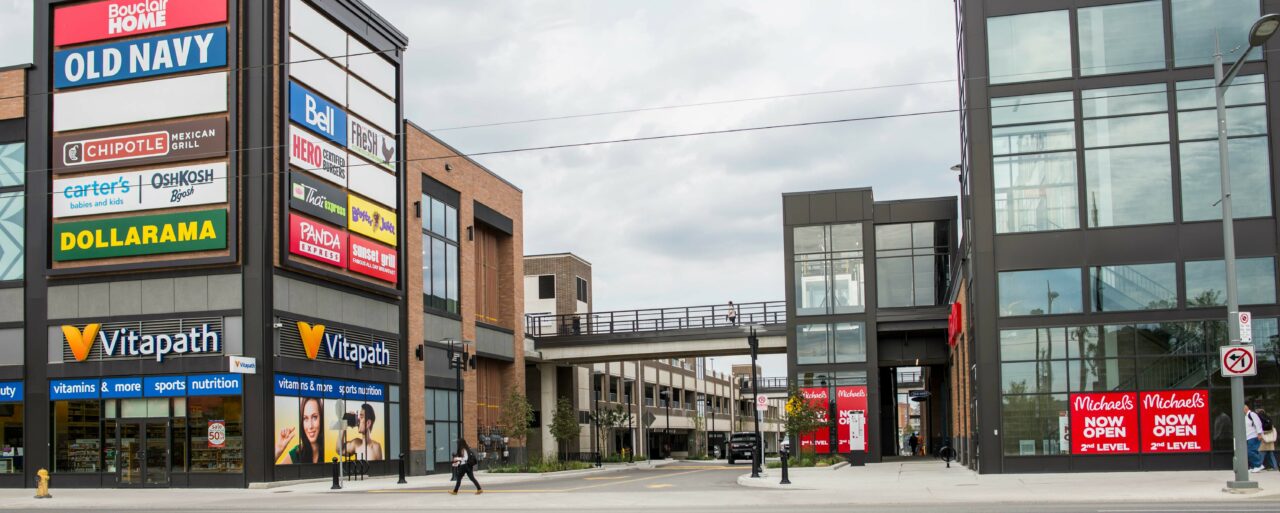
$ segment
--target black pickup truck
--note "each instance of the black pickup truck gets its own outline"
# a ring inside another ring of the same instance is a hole
[[[728,444],[727,456],[728,464],[733,465],[739,459],[745,460],[751,462],[758,443],[757,434],[753,432],[733,433]]]

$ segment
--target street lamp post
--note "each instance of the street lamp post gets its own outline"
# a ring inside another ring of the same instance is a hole
[[[757,370],[758,343],[757,333],[765,330],[754,324],[750,324],[744,327],[748,330],[748,343],[751,353],[752,401],[757,401],[759,396]],[[753,414],[756,445],[753,456],[752,478],[759,478],[763,456],[763,439],[760,427],[760,416],[754,405],[751,409]]]
[[[1229,333],[1229,344],[1238,344],[1241,340],[1237,317],[1239,310],[1237,290],[1232,200],[1229,171],[1228,142],[1225,102],[1226,92],[1252,50],[1263,45],[1280,27],[1280,14],[1268,14],[1257,20],[1250,29],[1248,37],[1248,46],[1227,71],[1223,71],[1223,56],[1219,41],[1215,38],[1214,72],[1220,170],[1222,219],[1227,305],[1227,325]],[[1243,377],[1231,377],[1230,381],[1234,452],[1233,466],[1235,480],[1226,482],[1228,489],[1250,489],[1259,487],[1257,483],[1249,480],[1247,460],[1247,447],[1244,408]]]
[[[666,426],[663,433],[663,440],[662,453],[660,453],[665,459],[668,455],[666,452],[666,446],[669,445],[670,416],[671,390],[668,386],[668,388],[660,390],[659,395],[664,401],[666,412]]]
[[[449,346],[449,367],[455,370],[455,383],[457,388],[456,413],[459,437],[464,437],[463,410],[463,385],[462,372],[465,367],[475,368],[474,356],[467,353],[466,342],[453,339],[444,340]],[[451,480],[455,480],[461,477],[455,472]]]
[[[599,422],[599,404],[601,397],[606,389],[605,382],[607,374],[602,373],[598,371],[593,371],[593,376],[599,380],[595,383],[598,387],[595,391],[593,420],[592,424],[593,432],[593,444],[595,447],[595,467],[601,467],[602,451],[602,443]]]
[[[635,440],[635,434],[634,417],[632,413],[632,402],[636,400],[635,381],[633,380],[629,382],[624,379],[624,385],[628,394],[628,398],[627,402],[628,408],[628,435],[630,439],[630,445],[628,453],[628,462],[634,462],[634,454],[636,445]]]

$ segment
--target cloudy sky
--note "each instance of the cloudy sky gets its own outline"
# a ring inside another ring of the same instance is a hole
[[[477,152],[956,108],[953,2],[946,0],[670,1],[574,0],[365,0],[409,37],[405,77],[407,117],[462,151]],[[782,192],[871,186],[879,200],[958,194],[957,183],[949,167],[959,162],[958,116],[945,114],[477,157],[478,161],[524,190],[525,254],[572,252],[593,263],[595,310],[783,300],[781,197]],[[0,65],[30,61],[30,0],[0,0]],[[525,120],[849,89],[856,91],[470,128],[463,127]],[[775,357],[768,364],[770,374],[786,372]],[[864,88],[925,82],[901,87]]]

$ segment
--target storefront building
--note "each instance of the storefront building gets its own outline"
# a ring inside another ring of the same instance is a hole
[[[965,239],[960,247],[964,288],[951,291],[953,300],[964,303],[959,341],[951,354],[974,372],[953,382],[955,391],[971,398],[957,410],[963,461],[983,473],[1208,469],[1227,469],[1232,461],[1229,385],[1219,372],[1218,347],[1227,342],[1218,149],[1212,63],[1216,39],[1231,63],[1256,18],[1280,10],[1278,2],[1251,0],[1161,0],[1114,2],[968,0],[957,3],[962,139],[961,185]],[[1277,364],[1276,256],[1280,251],[1280,226],[1276,221],[1278,147],[1270,131],[1280,120],[1268,104],[1276,91],[1266,76],[1280,62],[1272,52],[1251,53],[1226,96],[1240,308],[1252,313],[1259,374],[1244,380],[1247,400],[1270,411],[1280,409],[1280,368]]]
[[[794,440],[800,451],[841,455],[853,462],[877,462],[901,452],[904,426],[898,424],[900,370],[920,368],[916,379],[932,398],[925,401],[922,438],[932,446],[945,435],[946,338],[948,309],[945,296],[950,278],[950,261],[956,245],[956,197],[877,201],[869,188],[783,194],[783,210],[789,381],[826,416],[828,426]]]
[[[0,486],[32,486],[37,469],[48,469],[61,487],[244,487],[253,483],[329,476],[335,460],[362,460],[369,474],[394,474],[407,441],[405,310],[403,157],[400,63],[407,40],[396,29],[360,2],[332,0],[126,2],[41,0],[35,5],[35,64],[24,70],[0,71],[2,95],[27,94],[25,102],[0,104],[0,310],[0,357]]]

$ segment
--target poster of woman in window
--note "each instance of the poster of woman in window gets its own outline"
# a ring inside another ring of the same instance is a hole
[[[323,431],[324,407],[322,399],[311,397],[296,398],[292,397],[275,397],[275,425],[274,456],[277,465],[283,465],[305,463],[323,463],[324,459],[324,435]]]
[[[326,421],[333,442],[326,448],[325,455],[326,461],[336,457],[343,459],[353,458],[357,460],[384,460],[385,429],[383,416],[384,406],[383,402],[340,400],[326,400],[328,414]]]

